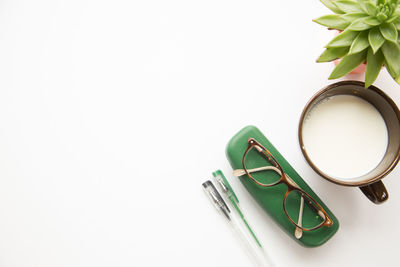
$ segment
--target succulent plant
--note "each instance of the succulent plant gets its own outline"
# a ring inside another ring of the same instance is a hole
[[[350,72],[362,63],[366,63],[365,80],[365,87],[370,86],[376,79],[383,65],[387,70],[396,82],[400,84],[400,4],[399,0],[322,0],[320,1],[336,14],[325,15],[313,21],[331,29],[337,29],[340,33],[335,37],[325,46],[326,50],[322,53],[316,62],[326,62],[341,59],[339,63],[330,75],[329,79],[334,79],[342,77]]]

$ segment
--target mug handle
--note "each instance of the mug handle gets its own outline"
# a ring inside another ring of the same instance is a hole
[[[366,195],[369,200],[376,204],[380,204],[384,202],[389,198],[388,193],[383,183],[380,180],[376,182],[375,183],[360,187],[359,187],[362,192]]]

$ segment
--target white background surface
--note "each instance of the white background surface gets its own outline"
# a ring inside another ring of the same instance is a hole
[[[389,201],[379,207],[370,203],[357,188],[343,188],[327,182],[314,173],[303,158],[298,145],[297,126],[301,111],[308,99],[318,90],[331,82],[327,78],[334,65],[314,63],[333,34],[310,20],[330,11],[317,1],[163,1],[102,1],[96,0],[44,1],[0,0],[0,266],[251,266],[245,254],[204,195],[200,186],[218,167],[224,171],[233,185],[249,220],[278,266],[398,266],[400,184],[398,168],[384,180],[390,195]],[[309,249],[301,247],[284,234],[261,210],[232,175],[224,153],[225,145],[235,133],[248,124],[257,125],[332,210],[341,222],[341,228],[331,240],[319,248]],[[400,105],[400,89],[384,71],[375,83]],[[361,75],[347,78],[362,79]]]

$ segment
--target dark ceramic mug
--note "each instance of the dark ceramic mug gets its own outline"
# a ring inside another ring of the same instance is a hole
[[[388,199],[388,193],[384,185],[381,180],[383,178],[394,169],[400,158],[400,111],[394,102],[383,92],[375,86],[370,86],[368,89],[364,88],[364,83],[357,81],[342,81],[328,86],[316,93],[306,105],[301,115],[298,134],[301,149],[304,156],[311,167],[321,176],[331,182],[341,185],[359,187],[364,194],[375,204],[381,203]],[[366,174],[359,177],[354,181],[348,180],[342,180],[326,174],[313,163],[307,152],[303,139],[303,124],[312,109],[323,100],[336,95],[349,95],[359,97],[371,104],[379,111],[387,127],[388,139],[387,149],[380,163],[371,171]]]

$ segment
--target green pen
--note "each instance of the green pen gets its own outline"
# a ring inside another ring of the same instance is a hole
[[[230,185],[221,170],[216,171],[212,173],[216,181],[220,186],[222,190],[232,204],[234,208],[237,212],[254,239],[259,247],[262,248],[262,245],[256,236],[254,232],[248,223],[238,205],[239,201],[231,186]]]
[[[257,237],[247,221],[238,205],[239,201],[231,186],[224,175],[220,169],[212,173],[214,178],[219,185],[221,189],[229,200],[247,229],[250,234],[248,238],[246,238],[249,243],[251,239],[255,241],[252,246],[253,250],[256,254],[258,259],[262,266],[266,266],[270,267],[274,266],[274,264],[264,249],[261,243]],[[242,230],[243,234],[245,230]]]

